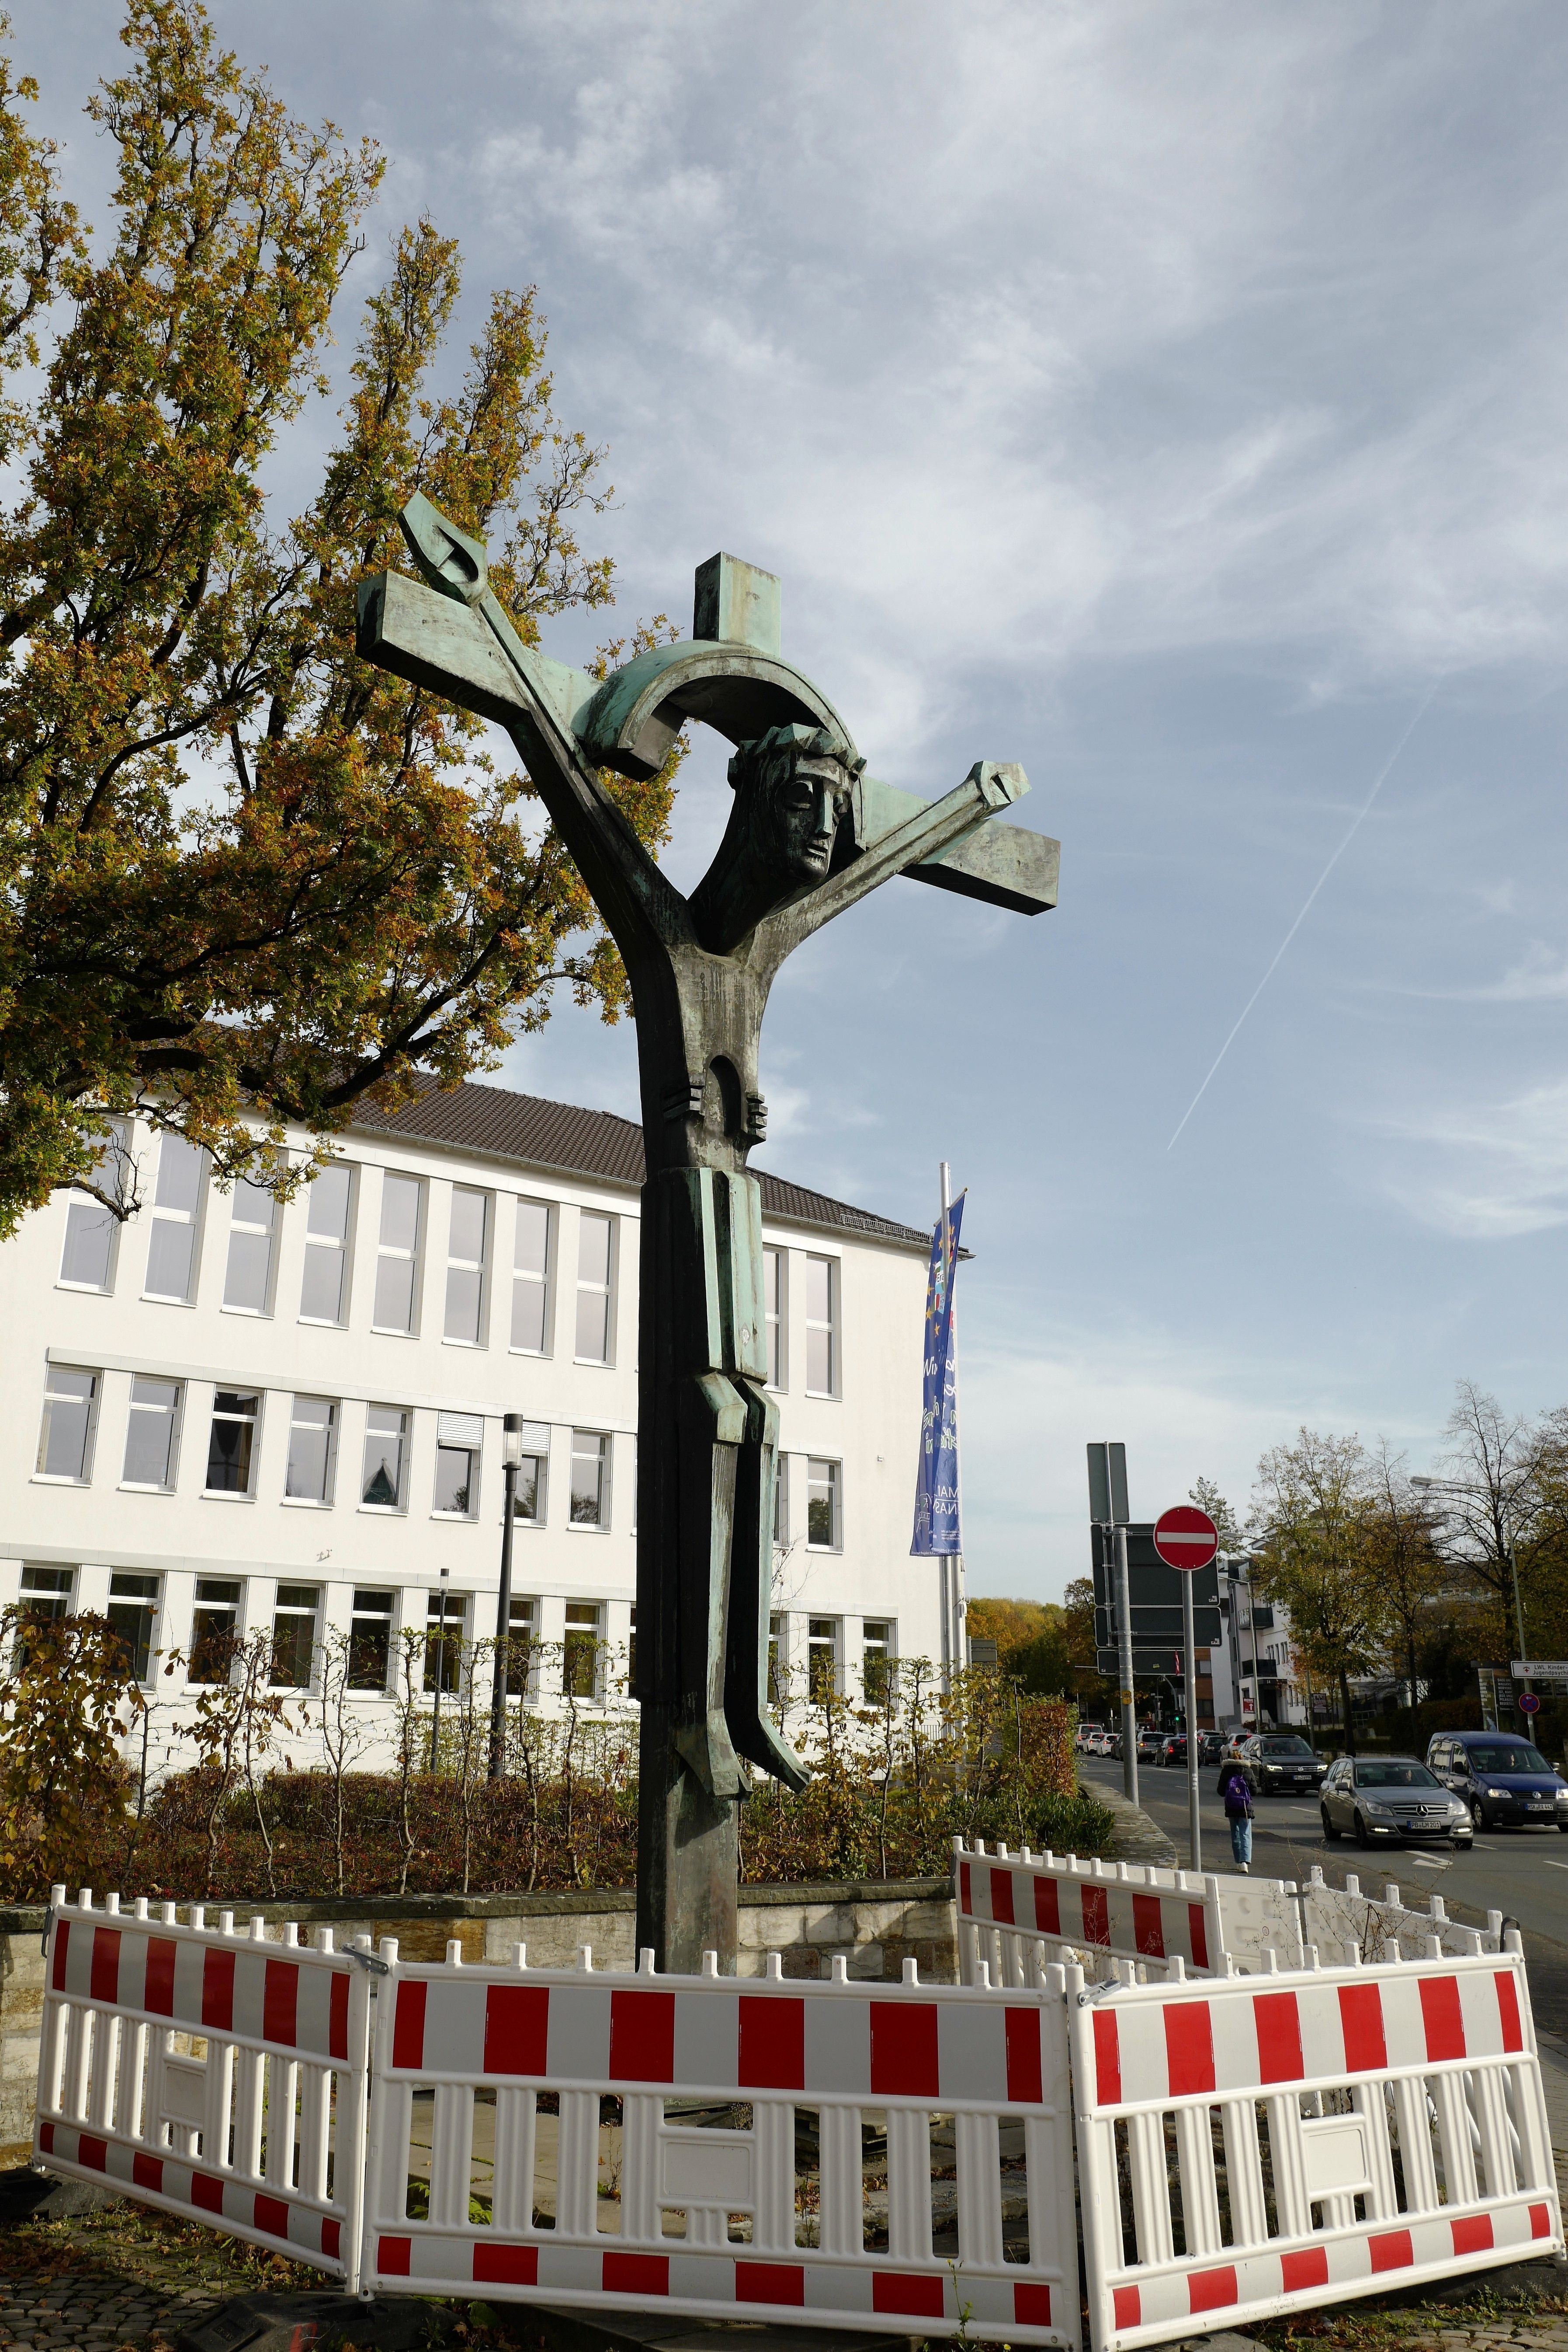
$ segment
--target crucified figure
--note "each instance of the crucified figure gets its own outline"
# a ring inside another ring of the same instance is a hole
[[[694,641],[646,653],[601,685],[523,647],[489,585],[485,549],[416,495],[403,513],[404,531],[428,590],[390,572],[362,589],[360,646],[368,658],[505,726],[622,955],[634,997],[647,1169],[640,1225],[637,1694],[640,1706],[637,1941],[665,1968],[693,1970],[710,1948],[735,1965],[739,1803],[747,1786],[742,1761],[798,1790],[809,1776],[768,1712],[767,1664],[778,1410],[768,1391],[760,1182],[745,1163],[766,1126],[757,1064],[772,980],[795,946],[888,879],[918,866],[925,878],[1032,911],[1054,902],[1055,844],[1011,827],[1012,844],[967,849],[981,827],[1027,788],[1020,768],[979,762],[956,789],[930,805],[874,782],[833,708],[769,644],[768,576],[720,557],[700,572]],[[713,865],[689,899],[670,884],[621,816],[597,769],[649,774],[686,716],[704,716],[731,736],[733,808]]]

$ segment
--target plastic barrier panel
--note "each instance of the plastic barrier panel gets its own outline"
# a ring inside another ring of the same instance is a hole
[[[787,2315],[905,2336],[964,2329],[973,2337],[1077,2347],[1080,2326],[1063,1979],[1025,1995],[918,1984],[911,1961],[900,1987],[784,1981],[773,1956],[766,1978],[679,1977],[581,1971],[463,1968],[455,1945],[445,1968],[400,1965],[384,1942],[393,1976],[380,1989],[363,2278],[367,2288],[444,2296],[479,2288],[487,2297],[770,2321]]]
[[[1279,1964],[1300,1966],[1304,1958],[1297,1892],[1290,1883],[1155,1868],[1052,1854],[1011,1856],[1004,1846],[989,1856],[982,1841],[970,1849],[954,1840],[953,1871],[962,1975],[965,1983],[980,1984],[982,1963],[991,1981],[1014,1985],[1033,1984],[1043,1959],[1101,1953],[1137,1959],[1151,1978],[1163,1974],[1178,1958],[1187,1970],[1222,1973],[1227,1956],[1245,1969],[1264,1967],[1271,1951]]]
[[[125,1915],[113,1895],[97,1911],[89,1889],[73,1906],[54,1890],[41,2048],[35,2157],[54,2172],[92,2182],[309,2263],[356,2287],[363,2193],[370,1998],[367,1969],[331,1951],[300,1947],[292,1926],[273,1944],[258,1918],[248,1937],[235,1935],[230,1913],[210,1930],[198,1906],[182,1927],[170,1903],[154,1923],[144,1898]]]
[[[1427,1910],[1413,1910],[1403,1905],[1397,1886],[1385,1885],[1381,1898],[1362,1892],[1358,1877],[1348,1873],[1342,1891],[1325,1885],[1320,1869],[1314,1868],[1300,1893],[1304,1942],[1317,1947],[1321,1962],[1357,1959],[1366,1961],[1426,1956],[1428,1938],[1436,1934],[1443,1952],[1459,1956],[1499,1951],[1502,1948],[1502,1913],[1490,1910],[1486,1930],[1467,1927],[1448,1918],[1442,1897],[1432,1894]]]
[[[1562,2248],[1562,2227],[1523,1963],[1517,1953],[1174,1984],[1088,1988],[1068,1970],[1082,2222],[1094,2352],[1220,2328]]]

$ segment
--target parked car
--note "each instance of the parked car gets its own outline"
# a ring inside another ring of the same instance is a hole
[[[1502,1824],[1552,1826],[1568,1834],[1568,1784],[1532,1744],[1516,1734],[1490,1732],[1438,1733],[1429,1743],[1426,1761],[1436,1779],[1466,1805],[1475,1829],[1491,1829]]]
[[[1187,1747],[1185,1733],[1174,1733],[1166,1736],[1162,1742],[1158,1760],[1161,1765],[1168,1768],[1185,1765]]]
[[[1383,1757],[1373,1759],[1341,1757],[1329,1768],[1321,1792],[1321,1811],[1324,1838],[1331,1843],[1348,1832],[1363,1847],[1405,1840],[1442,1840],[1458,1847],[1469,1847],[1474,1832],[1468,1804],[1451,1793],[1427,1767],[1414,1758]]]
[[[1253,1793],[1278,1794],[1291,1790],[1314,1790],[1322,1784],[1328,1767],[1299,1735],[1267,1733],[1247,1738],[1239,1751],[1244,1769]]]
[[[1140,1761],[1154,1760],[1158,1756],[1165,1736],[1153,1727],[1142,1727],[1138,1733],[1137,1754]]]
[[[1217,1763],[1226,1752],[1226,1735],[1216,1729],[1200,1733],[1199,1764]]]
[[[1092,1741],[1102,1732],[1104,1727],[1097,1722],[1080,1720],[1075,1737],[1076,1744],[1080,1750],[1090,1748]]]

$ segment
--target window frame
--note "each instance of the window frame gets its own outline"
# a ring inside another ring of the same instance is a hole
[[[517,1195],[514,1200],[513,1244],[508,1352],[546,1360],[552,1355],[552,1328],[559,1215],[558,1204],[529,1195]],[[544,1220],[543,1264],[541,1272],[519,1265],[520,1232],[524,1210],[542,1212]],[[521,1286],[540,1292],[539,1324],[541,1345],[536,1349],[521,1344],[516,1338],[518,1297]]]
[[[805,1252],[805,1311],[803,1319],[805,1349],[805,1393],[814,1397],[837,1400],[842,1396],[842,1259],[837,1255],[821,1252]],[[813,1316],[810,1310],[812,1267],[819,1265],[826,1269],[828,1314],[826,1318]],[[812,1383],[812,1352],[814,1338],[826,1334],[828,1355],[828,1385],[822,1387]]]
[[[353,1235],[358,1192],[357,1162],[334,1160],[322,1168],[305,1191],[306,1208],[298,1321],[313,1328],[344,1328],[349,1320]],[[331,1255],[338,1260],[338,1313],[331,1318],[307,1313],[304,1303],[306,1284],[313,1263],[313,1252],[317,1257]],[[342,1235],[312,1234],[310,1214],[318,1187],[326,1177],[341,1172],[346,1179]]]
[[[763,1251],[763,1280],[764,1339],[767,1362],[764,1385],[778,1394],[788,1392],[789,1323],[788,1306],[790,1251],[787,1246],[764,1244]]]
[[[438,1685],[443,1696],[455,1695],[460,1690],[468,1640],[468,1604],[473,1596],[465,1591],[452,1591],[444,1582],[426,1587],[426,1646],[421,1684],[426,1694],[434,1694]],[[455,1655],[448,1646],[454,1641],[450,1629],[456,1625]],[[434,1641],[430,1630],[433,1622],[438,1630]]]
[[[814,1706],[825,1704],[824,1697],[818,1688],[818,1661],[824,1654],[827,1657],[831,1686],[829,1696],[835,1698],[842,1696],[843,1658],[843,1622],[840,1617],[807,1615],[806,1662],[806,1704]],[[826,1638],[821,1632],[826,1628]]]
[[[266,1391],[258,1387],[255,1391],[218,1388],[215,1382],[209,1422],[208,1456],[203,1491],[204,1496],[228,1501],[254,1502],[259,1459],[261,1429],[265,1407]],[[251,1434],[247,1467],[247,1483],[242,1487],[215,1486],[210,1483],[214,1465],[213,1436],[219,1421],[249,1427]],[[253,1397],[256,1411],[248,1416],[238,1412],[220,1412],[217,1401],[220,1396]]]
[[[33,1481],[63,1486],[88,1487],[92,1482],[98,1429],[102,1399],[104,1376],[101,1368],[66,1364],[47,1360]],[[59,1402],[79,1407],[85,1401],[86,1412],[82,1428],[79,1470],[72,1474],[46,1468],[53,1421],[52,1405]],[[86,1399],[54,1392],[50,1384],[62,1374],[86,1379],[91,1383]]]
[[[111,1570],[105,1609],[106,1621],[126,1643],[128,1654],[128,1680],[143,1688],[153,1681],[155,1659],[160,1654],[155,1644],[163,1591],[163,1575]],[[116,1608],[128,1614],[133,1611],[145,1622],[133,1638],[127,1638],[124,1629],[115,1622]],[[116,1591],[116,1587],[152,1586],[152,1591]]]
[[[611,1525],[612,1432],[575,1427],[572,1431],[571,1461],[567,1527],[583,1532],[609,1533]],[[595,1440],[599,1470],[596,1517],[591,1519],[577,1516],[576,1461],[596,1458],[579,1447],[580,1437]]]
[[[121,1491],[168,1494],[176,1492],[187,1383],[180,1379],[168,1380],[160,1375],[132,1374],[127,1412],[126,1438],[120,1487]],[[163,1410],[137,1401],[137,1386],[144,1381],[174,1390],[174,1403],[168,1410],[170,1423],[165,1478],[159,1484],[130,1477],[129,1474],[132,1439],[137,1413]]]
[[[577,1264],[574,1292],[573,1362],[595,1369],[613,1369],[616,1360],[616,1309],[619,1246],[620,1216],[613,1212],[582,1207],[579,1211]],[[579,1348],[582,1307],[584,1297],[603,1298],[605,1353],[599,1356],[581,1354]],[[584,1279],[583,1272],[583,1234],[588,1223],[602,1223],[606,1227],[605,1277],[603,1283]]]
[[[321,1648],[323,1589],[320,1584],[285,1582],[279,1579],[274,1592],[268,1682],[268,1690],[290,1690],[309,1695],[318,1688],[318,1654]],[[279,1640],[285,1630],[297,1639],[297,1627],[301,1622],[309,1622],[310,1641],[304,1678],[282,1676],[279,1675]],[[314,1597],[308,1610],[302,1601],[286,1601],[284,1595],[310,1592]]]
[[[808,1455],[806,1474],[807,1489],[805,1549],[828,1554],[842,1554],[844,1548],[843,1507],[844,1498],[843,1463],[841,1458]],[[831,1530],[830,1539],[825,1542],[817,1540],[811,1532],[811,1518],[815,1497],[814,1489],[825,1484],[828,1490]],[[813,1475],[816,1465],[826,1468],[830,1475],[826,1483]]]
[[[254,1319],[269,1319],[274,1313],[281,1205],[268,1188],[239,1179],[230,1187],[228,1241],[220,1311]],[[236,1303],[228,1296],[235,1271],[235,1247],[237,1240],[244,1241],[255,1236],[263,1237],[266,1246],[265,1274],[261,1286],[261,1303],[256,1306]],[[260,1192],[269,1203],[269,1214],[266,1225],[236,1215],[243,1195]]]
[[[466,1524],[478,1520],[482,1490],[484,1449],[482,1416],[439,1412],[437,1415],[431,1516],[448,1523]],[[468,1500],[463,1508],[445,1508],[438,1500],[442,1454],[465,1453],[468,1457]],[[464,1423],[463,1431],[449,1431],[445,1424]],[[470,1426],[479,1433],[471,1438],[467,1433]]]
[[[371,1329],[378,1335],[415,1339],[419,1336],[423,1264],[428,1229],[428,1187],[426,1179],[399,1169],[384,1169],[371,1306]],[[409,1265],[408,1322],[401,1327],[378,1321],[382,1265],[388,1262]],[[415,1239],[409,1247],[384,1238],[389,1188],[395,1184],[413,1186],[416,1195]]]
[[[112,1296],[117,1276],[122,1222],[91,1194],[74,1186],[68,1189],[66,1219],[55,1287],[87,1296]],[[101,1282],[88,1282],[68,1276],[65,1271],[79,1212],[95,1220],[107,1220],[109,1230],[105,1276]],[[110,1133],[94,1166],[93,1173],[101,1177],[107,1164],[118,1167],[119,1180],[114,1189],[124,1205],[125,1172],[132,1158],[126,1122],[118,1118],[109,1121]]]
[[[342,1401],[314,1392],[290,1392],[284,1488],[280,1501],[291,1508],[329,1509],[334,1507],[336,1477],[338,1474],[342,1424]],[[322,1406],[326,1412],[326,1438],[321,1496],[291,1493],[290,1483],[294,1471],[296,1430],[318,1428],[321,1425],[300,1419],[300,1406]]]
[[[443,1304],[443,1344],[481,1349],[489,1345],[489,1276],[494,1252],[495,1195],[484,1187],[454,1182],[449,1190],[446,1294]],[[478,1260],[456,1256],[454,1248],[456,1212],[459,1194],[477,1199],[480,1205],[480,1255]],[[454,1273],[477,1276],[477,1294],[474,1337],[455,1337],[449,1328],[452,1310],[452,1279]]]
[[[583,1598],[565,1601],[561,1666],[561,1692],[563,1699],[575,1699],[582,1704],[594,1705],[603,1702],[604,1664],[605,1644],[604,1602]],[[572,1687],[574,1656],[581,1656],[585,1638],[590,1653],[590,1687],[580,1691]],[[592,1623],[573,1621],[572,1612],[592,1612]]]
[[[192,1633],[186,1663],[185,1682],[195,1688],[222,1688],[232,1680],[232,1652],[227,1674],[215,1677],[194,1672],[205,1637],[197,1634],[196,1626],[204,1613],[226,1615],[229,1641],[236,1645],[244,1639],[244,1616],[246,1602],[246,1580],[242,1577],[197,1577],[193,1601]],[[236,1598],[231,1601],[213,1593],[204,1594],[204,1587],[217,1587],[226,1591],[231,1589]]]
[[[145,1302],[194,1307],[198,1293],[207,1203],[210,1189],[208,1156],[202,1147],[191,1145],[185,1138],[163,1129],[159,1139],[158,1161],[148,1207],[148,1250],[142,1297]],[[158,1228],[162,1224],[177,1224],[190,1234],[185,1290],[182,1293],[152,1289],[151,1277]],[[195,1153],[197,1161],[195,1202],[189,1211],[163,1202],[159,1197],[163,1180],[165,1153],[174,1148]]]
[[[538,1595],[512,1592],[510,1597],[509,1620],[509,1653],[506,1662],[506,1698],[524,1704],[537,1694],[540,1640],[541,1603]],[[518,1645],[522,1644],[520,1664]]]
[[[367,1402],[358,1491],[358,1509],[379,1516],[405,1516],[407,1510],[412,1446],[412,1409]],[[369,1451],[374,1436],[392,1433],[376,1430],[370,1416],[378,1412],[398,1415],[398,1477],[395,1499],[391,1504],[367,1501],[365,1493],[371,1481],[367,1474]]]
[[[347,1656],[345,1662],[347,1687],[362,1697],[387,1696],[391,1680],[397,1595],[395,1588],[353,1588],[350,1615]],[[357,1678],[356,1648],[361,1637],[358,1630],[363,1625],[378,1632],[384,1643],[379,1683]],[[385,1609],[364,1607],[366,1601],[379,1601],[385,1600]]]
[[[898,1696],[898,1672],[897,1622],[891,1619],[862,1619],[861,1682],[864,1703],[868,1706],[882,1706],[889,1702],[896,1706]],[[878,1668],[880,1686],[873,1691],[871,1668],[874,1663]]]

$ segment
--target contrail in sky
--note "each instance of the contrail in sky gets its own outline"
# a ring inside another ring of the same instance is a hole
[[[1405,727],[1373,784],[1368,797],[1335,848],[1220,1049],[1168,1143],[1167,1151],[1173,1149],[1244,1024],[1263,992],[1331,872],[1374,803],[1383,786],[1430,704],[1441,681],[1439,677],[1434,682]]]

